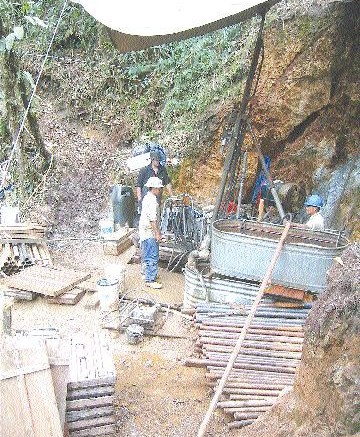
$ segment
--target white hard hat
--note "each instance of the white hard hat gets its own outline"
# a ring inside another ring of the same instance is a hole
[[[161,188],[163,187],[162,180],[160,178],[156,177],[150,177],[146,183],[145,186],[149,188]]]

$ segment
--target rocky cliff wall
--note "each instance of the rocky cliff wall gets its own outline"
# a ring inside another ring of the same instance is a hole
[[[264,59],[256,93],[250,104],[249,115],[264,152],[272,158],[271,170],[273,177],[288,182],[296,182],[304,186],[308,193],[317,192],[326,199],[324,213],[328,227],[340,229],[346,227],[355,238],[359,236],[360,230],[358,222],[360,187],[359,117],[360,113],[359,82],[360,73],[359,48],[360,23],[359,2],[331,4],[324,8],[313,8],[309,13],[282,22],[277,21],[266,27],[264,38]],[[203,147],[210,152],[202,156],[196,168],[186,180],[191,192],[211,201],[215,198],[217,185],[220,179],[223,158],[220,153],[220,136],[230,107],[216,107],[207,121],[207,129],[213,132],[211,147],[205,141]],[[256,163],[249,168],[247,191],[248,198],[256,173]]]

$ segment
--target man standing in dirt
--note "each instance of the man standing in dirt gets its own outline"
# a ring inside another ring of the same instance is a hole
[[[139,224],[139,232],[142,254],[142,262],[145,267],[145,286],[155,289],[159,289],[162,288],[162,284],[156,281],[158,272],[159,250],[159,243],[161,239],[160,226],[160,207],[157,199],[164,185],[159,177],[150,177],[145,185],[149,190],[143,199],[140,219]]]
[[[160,165],[160,153],[157,151],[151,151],[150,154],[151,163],[147,166],[141,169],[138,175],[136,186],[136,192],[139,208],[141,204],[144,197],[148,190],[146,184],[150,177],[156,177],[160,179],[162,183],[162,187],[166,187],[171,197],[173,195],[171,181],[169,177],[165,166]],[[158,193],[157,198],[160,205],[161,199],[163,189],[161,188]]]

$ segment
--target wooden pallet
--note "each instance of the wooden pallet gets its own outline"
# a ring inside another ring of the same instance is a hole
[[[66,292],[74,288],[74,286],[83,281],[90,278],[90,274],[69,269],[61,268],[54,268],[35,265],[37,266],[32,266],[21,272],[13,275],[7,278],[1,279],[1,284],[12,288],[29,291],[48,296],[57,296]]]
[[[80,335],[73,336],[71,340],[71,349],[70,380],[68,384],[68,388],[66,410],[66,418],[67,424],[71,437],[83,437],[103,435],[109,436],[115,433],[115,424],[116,420],[115,415],[114,404],[115,384],[116,380],[115,369],[111,351],[107,342],[97,331],[88,336]]]

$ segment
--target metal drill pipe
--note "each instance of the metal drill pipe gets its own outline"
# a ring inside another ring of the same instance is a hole
[[[253,382],[258,383],[269,382],[273,384],[276,383],[287,383],[291,385],[294,381],[294,374],[285,374],[281,373],[277,374],[273,372],[258,370],[240,369],[234,368],[231,377],[237,377],[239,381],[248,382]],[[212,365],[208,365],[207,369],[217,375],[217,378],[223,374],[225,368]]]
[[[283,358],[285,357],[278,357],[266,355],[258,355],[250,353],[251,354],[243,354],[240,350],[239,357],[244,360],[252,360],[255,362],[259,361],[264,361],[284,363],[296,363],[296,364],[300,363],[300,359],[296,358],[289,357]],[[204,350],[202,355],[205,357],[219,357],[227,359],[231,353],[224,351],[212,351]]]
[[[278,343],[274,342],[270,343],[251,341],[245,340],[242,346],[247,347],[268,350],[288,351],[293,352],[302,352],[302,346],[295,344],[289,345],[285,343]],[[209,344],[220,345],[233,346],[237,343],[233,340],[220,339],[216,338],[205,337],[199,339],[199,344]]]
[[[234,394],[230,394],[229,396],[229,400],[239,401],[254,400],[268,400],[273,402],[274,404],[279,396],[271,396],[251,395],[244,395]]]
[[[279,367],[292,367],[296,368],[299,364],[301,360],[288,360],[276,359],[265,357],[253,357],[251,356],[243,357],[239,355],[235,362],[240,363],[245,363],[262,364],[270,366]],[[207,354],[203,359],[219,361],[224,362],[228,362],[229,354],[215,354]]]
[[[254,327],[250,327],[248,332],[252,334],[275,335],[285,335],[291,337],[296,337],[303,338],[303,332],[293,331],[295,332],[285,330],[277,329],[266,329]],[[207,331],[214,331],[233,332],[237,333],[241,332],[241,327],[221,326],[217,326],[201,324],[200,327],[200,331],[204,330]]]
[[[294,327],[303,328],[305,320],[299,319],[274,319],[262,318],[258,318],[253,322],[252,322],[251,326],[261,326],[269,327],[273,327],[278,328],[283,326],[290,327],[288,328]],[[246,317],[239,318],[227,317],[223,319],[222,318],[220,326],[239,326],[243,325],[246,320]],[[206,324],[212,324],[216,326],[216,321],[221,319],[215,319],[203,318],[195,323],[200,325],[201,323]]]
[[[295,374],[296,368],[291,366],[285,367],[274,366],[266,365],[255,364],[240,362],[235,362],[234,360],[233,367],[235,369],[244,369],[264,371],[277,373]],[[196,359],[187,359],[185,362],[185,366],[192,367],[200,367],[213,366],[222,367],[226,368],[227,364],[227,361],[222,361],[202,359]]]
[[[288,358],[301,359],[301,353],[293,352],[268,351],[264,351],[257,349],[249,349],[243,348],[240,350],[241,354],[248,355],[264,356],[280,358]],[[232,348],[228,346],[210,345],[203,345],[203,347],[198,349],[200,354],[204,351],[223,352],[231,352]]]
[[[281,392],[285,387],[292,387],[285,384],[256,384],[252,383],[240,382],[236,380],[233,381],[235,382],[230,382],[225,385],[225,388],[241,389],[258,390],[277,390]],[[217,384],[217,381],[209,382],[206,385],[213,387],[217,385]]]
[[[267,396],[274,397],[278,396],[281,392],[283,390],[279,389],[269,389],[265,390],[255,389],[246,388],[230,387],[226,386],[224,389],[223,393],[228,394],[233,394],[250,395],[254,395]]]
[[[237,420],[244,420],[251,419],[255,419],[261,415],[261,413],[259,412],[244,412],[242,413],[238,412],[234,414],[234,418]]]
[[[229,430],[242,428],[250,425],[255,421],[251,419],[249,420],[243,420],[231,422],[228,423],[228,426]]]
[[[273,405],[273,401],[269,400],[249,400],[241,401],[232,400],[228,401],[220,401],[218,405],[219,407],[224,408],[240,407],[253,406],[257,406],[261,407],[266,406],[271,406]]]
[[[292,366],[296,367],[301,361],[297,359],[287,358],[272,357],[266,356],[246,355],[242,355],[240,352],[238,360],[243,362],[264,363],[273,363],[274,365],[287,366]],[[223,360],[227,361],[231,353],[212,352],[208,352],[203,354],[203,359],[214,359],[223,361]]]
[[[250,412],[257,412],[262,414],[263,413],[267,411],[271,408],[271,406],[268,406],[264,407],[245,407],[239,408],[241,407],[229,408],[225,408],[222,410],[226,413],[234,415],[234,413],[240,412],[239,413],[245,412],[243,413]]]
[[[277,342],[289,344],[302,344],[303,340],[302,338],[277,335],[276,336],[268,335],[258,335],[250,333],[247,333],[245,338],[248,340],[261,341],[265,340],[267,342]],[[199,333],[199,337],[223,338],[231,339],[238,338],[237,333],[220,331],[213,331],[201,330]]]

